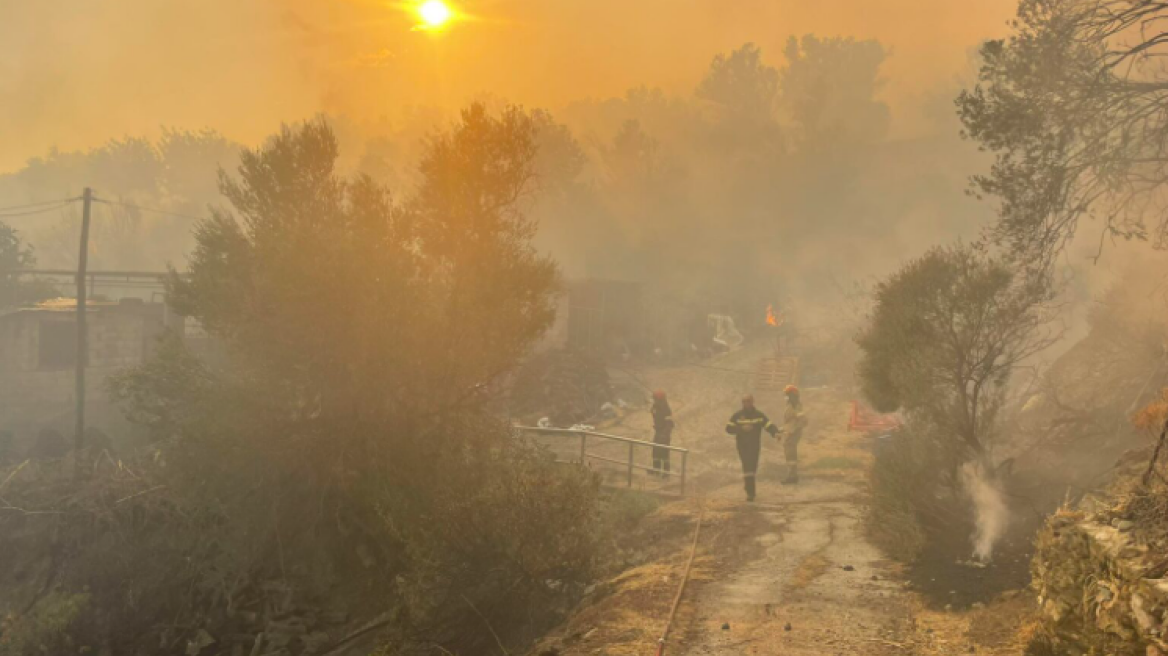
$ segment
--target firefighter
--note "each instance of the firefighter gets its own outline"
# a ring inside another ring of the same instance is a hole
[[[672,432],[674,428],[674,422],[671,409],[667,399],[666,394],[663,390],[658,390],[653,393],[653,402],[651,408],[651,412],[653,420],[654,434],[653,443],[663,445],[670,445]],[[670,449],[655,446],[652,451],[654,474],[668,476],[670,471]]]
[[[784,447],[785,457],[788,467],[788,475],[781,483],[786,485],[798,483],[798,445],[808,421],[802,405],[798,388],[793,385],[788,385],[784,390],[787,400],[787,404],[784,414]]]
[[[756,477],[761,447],[761,434],[765,430],[773,437],[777,437],[781,431],[761,412],[755,408],[753,396],[748,394],[742,398],[742,409],[733,414],[726,426],[726,432],[736,437],[737,448],[743,469],[744,485],[748,503],[754,501],[756,492]]]

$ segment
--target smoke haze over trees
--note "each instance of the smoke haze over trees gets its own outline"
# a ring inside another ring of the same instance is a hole
[[[616,99],[576,101],[558,112],[533,111],[536,151],[530,193],[521,199],[538,225],[535,245],[559,259],[566,275],[648,280],[680,300],[754,316],[767,302],[808,294],[837,294],[853,280],[885,271],[903,256],[944,235],[975,233],[985,211],[963,195],[965,180],[979,160],[970,147],[945,135],[909,140],[888,137],[892,108],[881,98],[889,80],[884,70],[890,60],[887,48],[874,40],[805,35],[770,53],[752,43],[710,57],[704,74],[689,94],[672,94],[653,87],[636,87]],[[86,185],[131,204],[199,217],[224,200],[215,187],[214,169],[233,167],[240,147],[216,132],[167,129],[160,139],[124,138],[84,153],[53,152],[0,179],[0,197],[5,203],[60,198]],[[400,190],[420,184],[416,168],[429,134],[447,124],[446,115],[419,113],[405,122],[358,122],[344,116],[328,117],[341,146],[337,167],[346,173],[362,173]],[[169,264],[181,269],[191,245],[189,220],[114,205],[99,207],[93,240],[92,268],[157,270]],[[70,267],[75,259],[76,215],[48,216],[17,225],[39,252],[41,266]],[[494,113],[505,103],[488,98],[485,105]]]

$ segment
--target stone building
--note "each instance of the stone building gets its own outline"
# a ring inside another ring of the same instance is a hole
[[[11,432],[17,450],[26,449],[41,431],[49,428],[70,437],[74,431],[76,399],[75,372],[77,360],[76,303],[74,299],[56,299],[33,306],[14,309],[0,314],[0,431]],[[86,389],[86,412],[89,425],[108,433],[117,432],[121,425],[120,414],[110,401],[106,389],[106,381],[109,375],[142,362],[149,355],[171,319],[165,304],[127,298],[117,302],[90,302],[87,306],[88,343]]]

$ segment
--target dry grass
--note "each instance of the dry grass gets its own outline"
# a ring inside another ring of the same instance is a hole
[[[651,561],[624,571],[605,583],[575,611],[565,625],[535,646],[531,653],[538,654],[554,648],[563,656],[594,654],[599,649],[611,656],[640,656],[655,650],[688,559],[694,522],[678,520],[696,520],[699,501],[688,499],[662,505],[644,519],[636,534],[642,539],[652,541],[655,556]],[[713,559],[700,548],[691,575],[691,581],[709,580]],[[708,538],[707,530],[717,531],[718,524],[729,514],[723,509],[706,510],[703,533]]]
[[[949,656],[956,654],[976,653],[982,656],[1017,656],[1023,653],[1033,636],[1037,624],[1034,598],[1024,593],[1008,600],[997,600],[983,609],[960,612],[934,611],[921,604],[913,611],[916,620],[913,634],[905,642],[912,647],[911,653],[920,656]]]
[[[830,569],[831,562],[818,552],[804,558],[799,564],[787,584],[788,590],[801,590],[807,587]]]

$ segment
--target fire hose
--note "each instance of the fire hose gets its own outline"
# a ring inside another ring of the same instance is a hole
[[[689,579],[695,556],[704,516],[704,503],[701,504],[689,556],[685,569],[662,634],[658,642],[657,656],[664,656],[666,644],[671,628]]]

